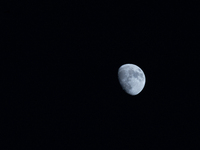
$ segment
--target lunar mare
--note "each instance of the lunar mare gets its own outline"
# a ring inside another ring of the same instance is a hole
[[[145,85],[146,79],[145,75],[141,68],[136,65],[132,64],[123,64],[118,70],[118,77],[120,84],[126,93],[130,94],[131,95],[136,95],[140,93],[143,89]]]

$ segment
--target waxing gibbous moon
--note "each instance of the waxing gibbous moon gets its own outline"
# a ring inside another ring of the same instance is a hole
[[[145,75],[141,68],[136,65],[132,64],[123,64],[118,70],[118,76],[119,82],[121,86],[125,92],[131,95],[136,95],[140,93],[143,89],[145,85],[146,79]]]

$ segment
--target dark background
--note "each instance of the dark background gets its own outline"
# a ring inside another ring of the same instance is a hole
[[[197,3],[190,4],[182,2],[178,3],[171,2],[165,3],[142,2],[136,1],[132,3],[104,2],[60,2],[35,3],[27,1],[27,3],[8,3],[3,11],[2,48],[2,97],[2,123],[4,127],[2,132],[6,145],[5,149],[24,147],[29,149],[33,147],[39,148],[74,149],[82,148],[97,149],[129,149],[151,149],[167,147],[184,147],[193,148],[195,144],[199,142],[199,109],[200,105],[198,93],[199,51],[199,9]],[[146,76],[146,86],[138,96],[130,96],[123,91],[118,82],[117,73],[119,67],[126,63],[132,63],[141,67]]]

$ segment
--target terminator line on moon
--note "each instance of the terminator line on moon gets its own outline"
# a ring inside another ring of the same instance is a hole
[[[118,77],[120,84],[125,92],[131,95],[136,95],[140,93],[143,89],[145,85],[146,81],[146,78],[144,73],[141,68],[136,65],[132,64],[123,64],[118,70]]]

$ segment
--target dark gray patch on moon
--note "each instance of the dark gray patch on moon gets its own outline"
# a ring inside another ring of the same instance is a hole
[[[126,73],[123,69],[123,71],[120,71],[119,74],[118,74],[120,79],[122,79],[126,78]]]
[[[130,76],[127,76],[126,72],[127,71],[124,70],[120,71],[118,75],[119,75],[119,79],[121,80],[125,80],[124,81],[120,83],[124,86],[122,86],[125,90],[129,90],[133,87],[128,83],[130,80]]]
[[[130,70],[128,71],[130,76],[132,77],[132,76],[136,78],[139,78],[137,77],[141,74],[137,72],[134,71],[134,70]]]
[[[143,74],[141,73],[138,75],[142,78],[143,78]]]
[[[142,81],[144,76],[143,77],[143,73],[139,73],[142,71],[138,72],[133,70],[130,70],[128,71],[130,76],[133,77],[137,78],[138,80]],[[139,79],[139,77],[140,77],[140,78]]]
[[[127,79],[125,83],[122,83],[124,89],[126,90],[130,90],[132,87],[128,82],[128,81]]]

